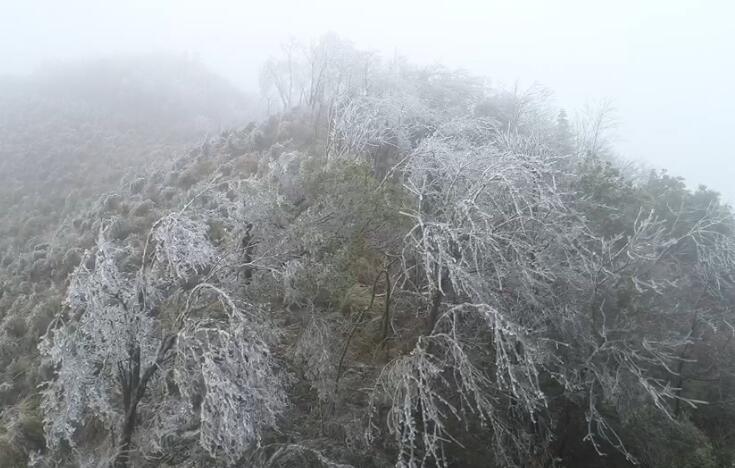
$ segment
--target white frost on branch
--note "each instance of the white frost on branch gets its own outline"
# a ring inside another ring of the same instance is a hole
[[[210,284],[202,283],[192,290],[190,301],[201,295],[213,294],[220,303],[223,312],[217,316],[195,317],[185,317],[183,326],[178,335],[174,373],[176,382],[183,395],[191,401],[200,391],[204,392],[198,416],[200,423],[200,444],[214,457],[222,458],[233,465],[242,456],[245,449],[258,442],[264,428],[276,427],[276,418],[284,408],[286,403],[282,377],[278,374],[276,361],[270,350],[269,344],[276,341],[275,331],[266,323],[262,323],[264,311],[256,307],[244,304],[240,308],[224,291]]]
[[[157,227],[153,232],[153,239],[156,243],[155,255],[158,263],[162,265],[167,265],[174,276],[182,280],[188,280],[193,277],[204,272],[216,262],[217,254],[207,237],[206,226],[202,223],[196,222],[180,214],[171,214],[162,219]]]
[[[463,304],[452,307],[442,314],[431,334],[420,337],[410,354],[396,359],[382,371],[371,400],[373,414],[381,400],[387,400],[389,407],[387,418],[388,430],[396,439],[399,449],[397,466],[406,467],[425,466],[428,462],[444,467],[449,466],[444,445],[454,439],[448,427],[450,418],[465,426],[471,418],[477,418],[483,426],[492,428],[492,445],[497,462],[505,466],[520,466],[523,455],[531,450],[529,437],[524,434],[516,417],[510,417],[506,410],[510,402],[519,407],[519,413],[533,422],[535,413],[545,406],[545,398],[539,386],[535,350],[528,345],[522,329],[504,319],[498,311],[486,305]],[[478,331],[478,326],[495,347],[495,375],[488,374],[483,365],[473,361],[471,356],[477,352],[466,340],[467,331]]]
[[[121,413],[115,406],[117,364],[128,360],[132,347],[139,347],[147,360],[142,365],[152,364],[160,339],[155,335],[156,327],[151,316],[140,313],[135,293],[134,278],[124,274],[117,267],[117,256],[125,254],[105,239],[104,232],[100,232],[96,251],[88,252],[72,277],[65,302],[69,310],[66,318],[60,318],[60,326],[51,329],[40,343],[39,349],[57,371],[55,379],[47,384],[42,393],[42,407],[46,416],[44,420],[49,445],[56,448],[62,440],[74,446],[74,434],[88,417],[100,418],[108,428]]]
[[[101,233],[95,250],[88,254],[73,275],[67,298],[68,310],[47,333],[38,348],[56,373],[42,391],[45,428],[50,447],[58,449],[63,441],[73,447],[87,444],[89,440],[78,440],[79,430],[100,421],[108,433],[107,444],[118,451],[115,463],[123,466],[131,463],[136,454],[159,450],[165,445],[164,436],[187,437],[185,433],[196,432],[202,449],[232,465],[261,438],[263,431],[275,426],[277,417],[286,405],[283,380],[270,348],[278,339],[276,330],[266,319],[266,311],[244,303],[227,290],[228,282],[218,282],[218,275],[210,275],[211,283],[199,283],[186,292],[186,285],[178,286],[180,280],[189,280],[209,269],[221,256],[207,239],[204,226],[179,214],[167,216],[155,225],[150,237],[157,244],[151,266],[137,274],[123,273],[117,266],[129,252],[115,246]],[[178,317],[162,310],[180,302],[183,296],[189,297]],[[135,434],[142,431],[161,437],[141,437]]]

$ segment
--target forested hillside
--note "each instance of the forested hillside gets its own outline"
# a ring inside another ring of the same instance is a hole
[[[36,117],[23,101],[2,122],[2,206],[0,329],[0,466],[509,467],[730,467],[735,461],[734,321],[735,225],[731,210],[709,189],[688,190],[683,180],[660,172],[635,172],[616,159],[606,139],[604,116],[577,123],[549,104],[539,89],[523,93],[491,88],[481,79],[441,67],[418,67],[401,60],[385,61],[331,35],[310,47],[292,44],[264,66],[261,82],[265,99],[280,111],[260,122],[225,130],[210,140],[197,133],[199,118],[239,110],[229,98],[184,99],[166,85],[174,77],[163,75],[146,105],[123,106],[106,134],[86,109],[75,116]],[[74,96],[78,78],[58,79],[50,94]],[[73,133],[74,124],[100,135],[100,145]],[[199,141],[183,152],[187,134]],[[128,149],[108,154],[106,145]]]

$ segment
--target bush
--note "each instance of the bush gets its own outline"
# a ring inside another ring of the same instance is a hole
[[[146,200],[141,202],[134,207],[132,211],[133,216],[139,217],[143,217],[149,215],[153,211],[155,204],[150,200]]]
[[[26,465],[26,455],[17,447],[15,443],[6,436],[2,436],[0,439],[0,468],[18,468]]]
[[[717,468],[715,454],[708,438],[690,421],[686,419],[678,420],[669,419],[659,411],[648,408],[636,413],[626,424],[630,439],[629,445],[631,450],[639,459],[642,463],[651,468]]]
[[[104,198],[102,203],[103,207],[107,211],[113,211],[119,208],[122,199],[119,194],[110,194]]]
[[[45,446],[45,442],[43,422],[37,402],[26,402],[23,406],[20,417],[17,421],[15,443],[24,448],[26,452],[38,450],[43,450]]]
[[[143,178],[139,178],[130,183],[129,188],[131,194],[136,194],[140,193],[145,185],[145,179]]]
[[[111,225],[108,230],[108,234],[111,239],[121,241],[127,238],[131,233],[133,229],[131,223],[127,219],[121,218],[116,218]]]
[[[77,248],[72,248],[66,252],[62,260],[62,271],[67,274],[71,273],[79,264],[81,260],[82,256],[81,249]]]
[[[39,337],[47,331],[48,326],[61,308],[61,304],[60,300],[52,296],[49,300],[43,302],[39,302],[33,309],[28,321],[28,326],[31,332],[34,337]]]
[[[17,316],[8,317],[3,325],[4,330],[6,331],[8,335],[14,338],[21,338],[26,334],[27,330],[27,325],[25,319],[21,317]]]

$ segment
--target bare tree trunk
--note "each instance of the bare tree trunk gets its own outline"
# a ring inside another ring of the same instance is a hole
[[[121,441],[119,450],[113,465],[116,468],[126,468],[129,463],[129,458],[132,438],[136,425],[136,417],[138,401],[137,395],[140,382],[140,349],[137,345],[132,348],[126,368],[122,363],[118,366],[120,382],[122,387],[124,418],[121,436]]]
[[[132,438],[137,426],[137,406],[144,395],[149,381],[164,359],[167,353],[173,346],[176,340],[176,335],[169,335],[161,342],[155,362],[148,367],[141,376],[140,367],[140,348],[136,344],[130,352],[130,357],[126,366],[120,362],[118,366],[120,382],[122,387],[123,405],[125,418],[123,422],[120,447],[113,463],[113,468],[128,468],[130,461],[130,454],[132,446]]]
[[[442,295],[440,289],[435,289],[432,299],[432,303],[429,316],[429,321],[427,329],[427,334],[430,335],[433,330],[437,320],[438,320],[441,302]]]
[[[674,385],[674,394],[678,397],[674,401],[674,415],[677,419],[681,413],[681,399],[684,389],[685,379],[684,381],[683,373],[690,347],[690,343],[687,343],[684,347],[679,358],[676,371],[676,381]],[[692,318],[689,334],[689,336],[693,338],[697,332],[698,314],[696,311]]]
[[[130,451],[132,443],[132,437],[137,424],[137,406],[140,401],[136,398],[132,398],[134,399],[130,402],[131,406],[126,408],[125,419],[122,430],[122,435],[120,447],[114,463],[114,468],[127,468],[130,460]]]
[[[434,292],[429,316],[429,321],[427,335],[431,335],[440,315],[441,305],[441,300],[451,288],[451,284],[449,280],[449,276],[446,270],[442,269],[441,278],[441,289],[437,288]],[[443,295],[442,290],[446,291]]]
[[[254,268],[250,264],[253,260],[253,256],[255,248],[255,245],[252,241],[252,234],[251,232],[253,227],[252,223],[247,223],[245,234],[241,242],[241,246],[243,253],[243,262],[245,266],[243,267],[244,281],[245,284],[250,284],[252,277]]]
[[[389,331],[390,323],[390,314],[391,288],[391,282],[389,273],[387,267],[385,271],[386,283],[386,294],[384,312],[382,328],[381,345],[385,347]]]

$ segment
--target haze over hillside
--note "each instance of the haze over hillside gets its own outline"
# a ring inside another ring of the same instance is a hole
[[[42,330],[60,310],[68,275],[84,250],[94,242],[95,230],[83,214],[97,205],[104,194],[141,181],[155,169],[165,165],[225,129],[244,124],[258,114],[253,100],[195,61],[163,54],[127,56],[53,64],[24,77],[6,77],[0,80],[0,253],[0,303],[6,331],[15,322],[17,334],[28,335],[24,346],[4,339],[0,348],[4,381],[0,386],[1,418],[6,431],[23,423],[16,412],[34,398],[39,369],[35,347]],[[0,441],[0,467],[26,466],[28,452],[43,448],[42,432],[23,425],[28,440],[17,439]],[[140,215],[150,207],[138,199],[135,212]],[[136,196],[126,196],[126,203],[136,203]]]
[[[253,100],[195,61],[164,55],[149,55],[72,62],[46,67],[25,78],[10,78],[0,81],[0,199],[5,208],[0,217],[4,218],[3,233],[16,228],[18,212],[27,217],[38,210],[44,211],[48,223],[56,223],[68,214],[63,208],[74,210],[77,203],[107,191],[132,169],[142,173],[149,167],[222,130],[243,124],[258,115]],[[32,238],[25,236],[15,241],[30,242]],[[5,236],[6,243],[14,236]]]
[[[714,190],[689,187],[675,174],[640,168],[618,157],[609,107],[602,106],[581,117],[568,114],[543,87],[494,86],[488,78],[438,64],[427,66],[396,55],[381,56],[331,32],[309,42],[288,41],[259,68],[259,98],[248,97],[196,61],[158,54],[55,63],[30,76],[0,80],[0,467],[78,467],[489,468],[727,468],[735,462],[735,216]]]
[[[454,2],[409,0],[398,2],[382,0],[368,4],[335,0],[312,2],[281,0],[257,3],[214,0],[206,6],[194,0],[131,1],[119,2],[33,0],[7,3],[0,18],[0,72],[28,72],[44,61],[130,52],[167,51],[193,55],[244,89],[257,91],[259,66],[292,35],[301,41],[310,41],[329,30],[351,39],[362,49],[373,50],[384,56],[403,55],[422,65],[441,63],[490,78],[494,86],[512,87],[517,80],[523,90],[536,82],[554,91],[558,106],[565,107],[572,117],[586,105],[609,99],[618,110],[618,149],[624,157],[686,177],[691,189],[705,183],[735,202],[731,181],[735,176],[734,155],[727,149],[735,98],[730,88],[735,79],[735,57],[730,51],[735,35],[729,19],[735,15],[735,3],[723,0],[663,0],[606,2],[522,0],[510,2],[459,0]]]

